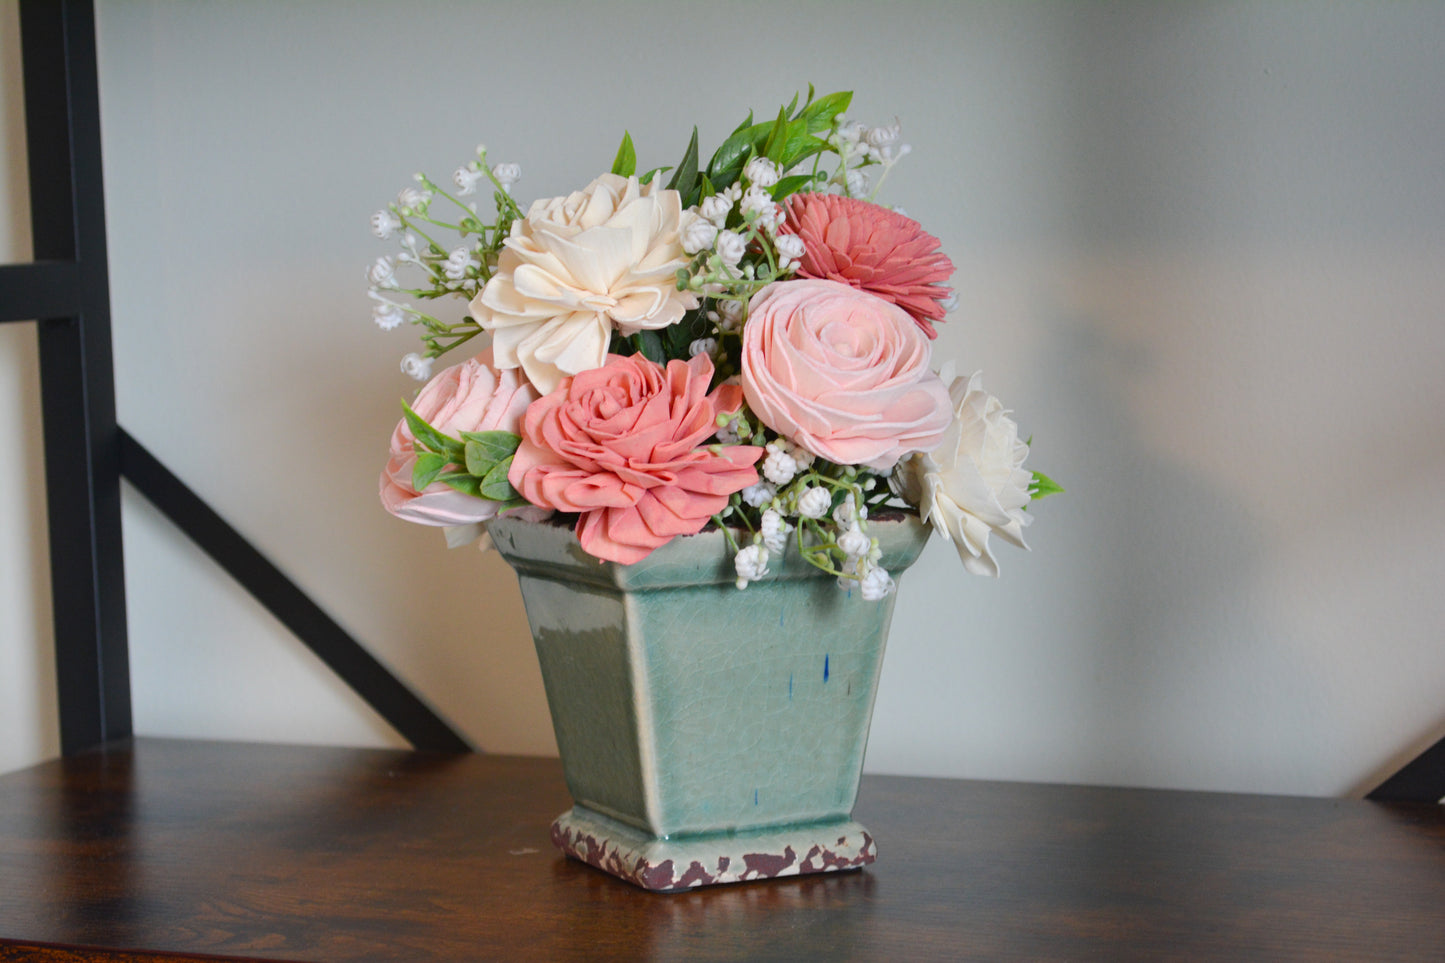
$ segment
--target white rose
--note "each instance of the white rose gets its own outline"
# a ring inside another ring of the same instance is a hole
[[[680,238],[697,215],[683,211],[679,192],[608,173],[568,196],[534,201],[525,218],[515,222],[492,278],[471,302],[471,312],[483,329],[493,332],[494,361],[500,369],[520,367],[542,394],[551,392],[563,378],[604,364],[613,328],[625,335],[670,326],[699,303],[696,293],[676,290],[676,273],[689,262]]]
[[[954,544],[968,573],[997,576],[999,570],[988,545],[991,532],[1026,550],[1022,529],[1032,521],[1025,511],[1033,474],[1022,467],[1029,448],[1018,436],[1018,428],[999,400],[982,390],[979,373],[966,380],[954,379],[949,389],[956,416],[939,447],[929,453],[914,455],[900,463],[899,482],[905,497],[916,497],[921,514]]]

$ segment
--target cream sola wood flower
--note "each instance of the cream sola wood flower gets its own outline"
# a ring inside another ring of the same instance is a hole
[[[524,219],[515,222],[501,254],[496,273],[469,305],[478,325],[492,333],[496,364],[503,368],[521,367],[530,381],[545,395],[565,377],[604,365],[613,329],[625,336],[674,324],[699,303],[696,293],[676,290],[677,271],[689,263],[682,241],[696,214],[682,210],[679,192],[640,184],[637,178],[605,173],[580,192],[534,202]]]
[[[901,460],[893,479],[904,499],[919,506],[920,514],[954,544],[966,570],[972,574],[998,576],[999,570],[988,543],[992,533],[1025,550],[1023,529],[1032,520],[1025,510],[1031,498],[1034,475],[1022,467],[1029,448],[1018,436],[1018,427],[998,399],[983,390],[979,374],[951,380],[949,390],[955,417],[938,448]],[[951,378],[950,364],[945,366],[944,377]]]

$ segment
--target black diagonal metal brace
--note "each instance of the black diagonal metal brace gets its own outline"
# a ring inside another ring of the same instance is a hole
[[[126,480],[215,561],[417,749],[466,753],[471,747],[446,722],[396,678],[286,576],[139,443],[121,429],[121,471]]]
[[[1410,801],[1438,803],[1445,799],[1445,738],[1442,738],[1370,792],[1366,798],[1378,801]]]

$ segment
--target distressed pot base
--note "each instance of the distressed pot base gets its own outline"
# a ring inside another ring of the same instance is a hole
[[[859,868],[875,861],[874,841],[863,825],[844,817],[796,826],[766,828],[680,838],[657,838],[578,805],[560,816],[551,826],[552,842],[568,856],[643,888],[657,892],[676,892],[704,886]]]

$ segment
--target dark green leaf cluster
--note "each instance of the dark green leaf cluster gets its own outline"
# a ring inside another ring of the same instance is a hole
[[[671,170],[672,176],[665,186],[681,193],[683,207],[695,206],[701,200],[738,182],[748,161],[759,155],[775,162],[784,174],[831,149],[826,136],[851,102],[852,92],[837,92],[814,99],[814,90],[810,85],[806,100],[800,108],[797,94],[773,120],[755,123],[752,113],[732,131],[705,166],[700,165],[697,130],[695,126],[678,165],[651,170],[641,178],[645,183],[657,174]],[[636,172],[637,156],[630,134],[625,133],[612,167],[612,173],[630,177]],[[780,200],[815,182],[815,172],[783,177],[772,189],[774,200]]]
[[[461,432],[459,438],[454,438],[434,428],[403,401],[405,420],[415,439],[417,455],[412,481],[412,488],[419,493],[438,480],[462,493],[501,503],[499,512],[529,504],[510,484],[507,477],[515,452],[522,441],[518,435],[503,431]]]

